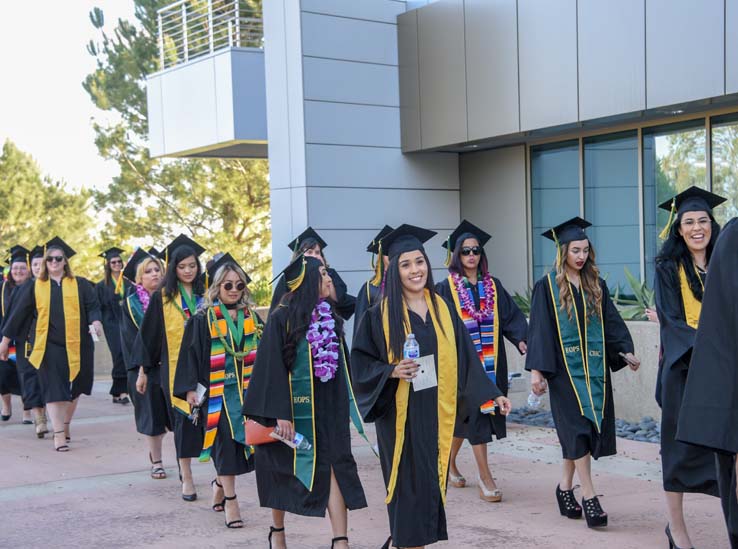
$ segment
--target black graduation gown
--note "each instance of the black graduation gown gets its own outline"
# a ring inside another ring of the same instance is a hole
[[[5,394],[22,395],[21,384],[16,366],[11,360],[6,361],[0,361],[0,394],[5,395]],[[0,309],[0,325],[8,312],[11,300],[11,295],[15,290],[7,280],[0,283],[0,299],[2,302]]]
[[[122,301],[115,291],[115,283],[110,284],[102,279],[95,287],[101,311],[103,328],[106,340],[113,362],[111,377],[113,382],[109,394],[116,396],[127,392],[127,370],[121,347],[119,334],[122,314],[121,305]],[[128,279],[123,279],[124,295],[127,295],[132,286]]]
[[[41,387],[38,372],[30,363],[28,359],[29,351],[28,347],[29,331],[32,319],[29,319],[23,336],[13,342],[16,347],[16,366],[24,409],[41,408],[45,406]],[[9,316],[13,306],[14,300],[17,296],[18,288],[14,288],[9,294],[8,299],[5,303],[5,313],[3,316],[3,321]],[[31,279],[24,284],[33,284]]]
[[[157,290],[151,296],[148,308],[141,323],[141,327],[134,343],[132,355],[134,366],[142,365],[149,378],[155,377],[158,369],[160,386],[166,401],[170,424],[174,432],[175,446],[178,459],[199,457],[203,442],[203,432],[201,426],[196,426],[181,412],[172,408],[169,390],[169,359],[164,320],[164,311],[161,290]]]
[[[94,373],[94,344],[87,327],[94,321],[101,319],[98,301],[92,285],[85,278],[75,277],[77,285],[80,304],[80,332],[81,340],[80,357],[81,361],[79,373],[73,382],[69,383],[69,368],[66,350],[64,315],[61,285],[51,279],[50,315],[45,355],[38,371],[44,402],[57,402],[74,400],[82,394],[91,395]],[[22,340],[28,333],[31,347],[35,338],[36,320],[35,283],[28,283],[19,287],[13,299],[12,309],[3,326],[3,335],[15,340]]]
[[[159,369],[158,365],[152,368],[147,378],[147,387],[143,396],[137,392],[136,385],[140,364],[135,364],[132,353],[139,329],[124,299],[122,306],[122,315],[120,325],[120,346],[127,372],[127,378],[128,392],[134,407],[134,414],[137,432],[149,436],[157,436],[163,434],[172,429],[166,401],[161,386]],[[134,287],[129,292],[127,299],[134,299],[138,301]]]
[[[305,516],[325,516],[330,490],[330,473],[332,468],[348,510],[354,510],[366,507],[367,503],[351,450],[348,389],[342,363],[331,381],[325,382],[315,379],[314,386],[316,461],[313,488],[310,492],[294,475],[294,451],[281,442],[259,445],[255,450],[255,458],[257,489],[261,506]],[[283,350],[287,335],[287,306],[277,308],[270,316],[261,339],[242,413],[266,425],[276,425],[276,419],[292,420],[292,411],[288,368],[283,359]]]
[[[336,301],[334,308],[338,315],[348,321],[355,312],[356,298],[348,293],[347,287],[345,283],[334,269],[328,267],[327,271],[331,278],[336,291]],[[275,288],[270,306],[269,313],[271,314],[280,303],[282,299],[287,292],[287,287],[284,275],[281,275]]]
[[[356,298],[355,312],[353,330],[353,335],[355,336],[358,330],[358,326],[366,311],[380,301],[381,293],[381,288],[373,285],[368,280],[361,288]]]
[[[403,446],[393,500],[387,505],[393,545],[402,547],[426,545],[447,539],[446,518],[438,482],[438,388],[434,387],[417,392],[410,390]],[[399,383],[407,382],[390,377],[393,367],[388,362],[380,303],[365,313],[352,345],[351,361],[354,392],[359,409],[365,421],[375,423],[382,469],[385,485],[389,483],[395,444],[395,395]],[[438,307],[448,307],[452,319],[457,350],[459,410],[478,406],[502,395],[479,366],[479,360],[470,336],[452,306],[439,296]],[[422,357],[432,353],[438,361],[436,335],[429,312],[425,320],[409,310],[411,329],[419,344]]]
[[[696,331],[686,323],[676,262],[662,261],[656,264],[655,292],[656,308],[659,317],[662,355],[659,366],[661,419],[661,453],[663,482],[664,490],[672,492],[702,493],[717,496],[718,492],[713,452],[675,440],[692,350]]]
[[[211,339],[206,311],[200,311],[187,322],[180,353],[174,383],[174,395],[186,401],[188,391],[196,391],[198,383],[210,390],[210,371]],[[211,452],[211,456],[218,475],[239,475],[253,471],[254,467],[253,455],[247,460],[245,456],[245,446],[233,439],[225,408],[225,402],[223,402],[216,435]],[[207,397],[200,409],[200,418],[199,425],[204,432],[207,420],[208,400]],[[243,361],[236,360],[236,371],[239,378],[243,375]],[[243,416],[232,418],[232,422],[243,421]],[[236,351],[243,351],[243,343]]]
[[[526,370],[539,370],[547,378],[551,410],[564,459],[576,460],[590,454],[595,459],[616,454],[616,437],[611,372],[621,370],[626,364],[619,353],[633,353],[634,347],[631,336],[622,318],[613,304],[605,280],[599,279],[602,290],[602,316],[605,339],[605,356],[607,364],[605,407],[599,434],[593,423],[581,414],[576,394],[569,378],[563,359],[557,329],[556,314],[545,275],[535,285],[532,296],[526,365]],[[584,333],[584,306],[582,294],[572,285],[581,332]]]
[[[496,370],[497,386],[503,394],[507,397],[509,387],[506,351],[502,337],[506,338],[517,347],[521,341],[526,341],[528,326],[526,318],[498,279],[493,277],[496,288],[496,295],[500,328],[500,337]],[[497,439],[506,438],[506,417],[498,413],[494,415],[483,414],[478,407],[457,416],[457,420],[454,432],[454,437],[467,439],[472,445],[484,444],[492,441],[494,433]],[[436,291],[450,303],[454,303],[448,277],[436,285]],[[479,309],[480,301],[478,286],[474,285],[472,289],[475,307]]]
[[[737,315],[738,297],[738,257],[735,252],[738,248],[738,221],[733,219],[722,229],[712,254],[707,277],[699,325],[696,335],[679,417],[677,440],[711,449],[716,452],[718,486],[732,547],[738,549],[738,502],[736,498],[735,458],[738,453],[738,319]]]

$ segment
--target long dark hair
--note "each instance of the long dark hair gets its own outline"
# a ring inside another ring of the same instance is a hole
[[[306,257],[305,273],[303,281],[296,290],[285,295],[281,304],[287,307],[287,335],[285,345],[283,349],[283,361],[291,371],[296,356],[297,346],[304,339],[311,320],[311,315],[320,298],[320,290],[322,282],[322,277],[319,267],[323,266],[317,258]],[[328,302],[331,304],[331,313],[335,323],[335,330],[340,339],[343,334],[343,321],[333,310],[334,305],[329,298]]]
[[[461,257],[461,251],[463,247],[463,242],[468,239],[474,239],[481,250],[480,261],[478,266],[478,270],[482,276],[486,276],[488,273],[488,260],[484,248],[477,237],[471,233],[463,233],[456,241],[456,245],[454,249],[448,269],[452,273],[458,274],[460,276],[465,276],[465,272]]]
[[[390,334],[389,341],[389,350],[396,360],[403,356],[403,347],[405,340],[405,317],[404,312],[405,304],[399,270],[399,255],[390,259],[389,265],[387,269],[384,293],[387,309]],[[435,292],[435,286],[432,275],[432,269],[427,255],[424,249],[420,249],[427,265],[427,280],[425,286],[430,292],[432,306],[437,319],[439,315],[438,303]]]
[[[679,229],[681,222],[682,214],[678,214],[675,219],[670,229],[668,238],[662,246],[656,260],[659,263],[672,261],[677,269],[680,264],[684,267],[689,286],[694,296],[698,301],[702,301],[703,293],[703,287],[698,275],[695,270],[694,261],[684,239],[679,233]],[[716,241],[720,231],[720,226],[716,221],[712,213],[707,212],[711,221],[712,231],[710,239],[706,251],[706,264],[709,264],[710,258]]]
[[[175,250],[169,258],[166,273],[161,286],[163,295],[166,301],[170,301],[179,292],[178,285],[179,281],[176,270],[178,264],[189,257],[195,257],[197,265],[197,271],[196,276],[192,284],[193,295],[203,295],[204,289],[201,279],[202,268],[199,260],[194,250],[190,246],[184,245],[175,249]]]
[[[116,255],[112,256],[106,257],[104,267],[104,281],[106,285],[111,285],[116,284],[117,281],[113,281],[112,276],[112,270],[110,264],[112,259],[116,258],[121,259],[121,255]]]

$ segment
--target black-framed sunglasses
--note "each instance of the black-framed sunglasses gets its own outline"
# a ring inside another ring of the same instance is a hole
[[[111,266],[112,265],[122,265],[123,263],[124,262],[120,259],[114,259],[110,261]]]
[[[245,289],[246,285],[243,281],[240,281],[234,285],[234,283],[230,281],[228,281],[221,284],[226,291],[232,291],[234,288],[238,291],[242,291]]]
[[[46,259],[47,262],[54,262],[58,263],[63,261],[64,260],[64,256],[48,256]]]
[[[482,255],[481,254],[481,247],[477,246],[472,246],[474,247],[463,247],[461,250],[461,255],[466,256],[468,256],[472,254],[476,256]]]

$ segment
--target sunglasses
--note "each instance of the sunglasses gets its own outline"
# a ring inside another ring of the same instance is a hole
[[[473,255],[477,256],[481,255],[481,248],[478,246],[475,246],[471,247],[463,247],[461,250],[461,255],[466,256]]]
[[[64,260],[64,256],[48,256],[46,259],[47,262],[54,262],[58,263],[63,261]]]
[[[115,260],[111,260],[110,263],[112,265],[122,265],[123,263],[123,261],[119,259]]]
[[[237,291],[242,291],[245,289],[246,285],[244,282],[240,281],[234,285],[234,283],[229,281],[221,284],[223,288],[227,291],[230,291],[234,289],[234,286]]]

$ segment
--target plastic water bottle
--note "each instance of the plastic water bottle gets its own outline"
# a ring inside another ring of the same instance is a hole
[[[311,443],[301,434],[296,432],[293,440],[293,444],[295,444],[296,449],[301,450],[310,450],[312,447]]]
[[[540,407],[541,403],[541,397],[533,392],[531,391],[529,394],[527,401],[528,407],[532,409],[536,409]]]
[[[408,333],[406,340],[403,346],[403,358],[408,359],[417,360],[420,356],[420,352],[419,345],[413,333]],[[407,382],[411,382],[411,379],[406,378],[405,381]]]

